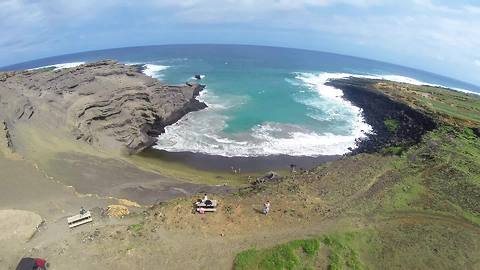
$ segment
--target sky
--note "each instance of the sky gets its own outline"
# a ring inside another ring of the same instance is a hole
[[[343,54],[379,60],[421,69],[480,85],[480,0],[264,0],[138,0],[134,1],[120,0],[0,0],[0,66],[56,55],[93,50],[132,46],[195,43],[250,44],[302,48]]]

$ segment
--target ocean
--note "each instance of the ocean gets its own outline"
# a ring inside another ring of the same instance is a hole
[[[465,91],[480,93],[480,87],[427,72],[382,62],[335,54],[294,49],[254,46],[226,45],[168,45],[114,49],[59,56],[17,64],[3,69],[28,69],[46,66],[69,67],[83,63],[104,59],[114,59],[127,64],[145,64],[145,74],[159,79],[169,84],[180,84],[193,79],[194,74],[202,75],[201,83],[208,85],[198,98],[209,106],[206,110],[190,113],[176,123],[166,128],[166,132],[159,136],[155,148],[171,152],[188,152],[227,157],[257,157],[277,155],[317,157],[327,155],[339,155],[347,153],[357,140],[373,130],[364,120],[361,109],[342,98],[342,91],[324,84],[330,79],[354,76],[385,79],[416,84],[438,85]]]

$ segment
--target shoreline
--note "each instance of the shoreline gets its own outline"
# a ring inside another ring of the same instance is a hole
[[[342,98],[362,110],[362,115],[366,123],[372,126],[372,133],[367,133],[365,138],[358,138],[355,147],[343,155],[321,155],[316,157],[308,156],[273,155],[266,156],[238,157],[228,157],[224,156],[190,152],[171,152],[150,147],[138,154],[143,157],[151,158],[169,162],[178,162],[195,169],[216,172],[231,172],[235,169],[241,168],[241,172],[256,173],[274,170],[290,170],[290,165],[294,164],[298,170],[308,170],[327,162],[338,160],[344,156],[355,155],[362,153],[383,153],[385,149],[399,147],[407,147],[419,142],[423,134],[436,128],[437,124],[430,116],[415,110],[400,101],[394,100],[374,87],[374,83],[380,80],[350,77],[349,78],[335,79],[330,81],[326,84],[334,87],[344,92]],[[395,131],[389,130],[384,123],[387,119],[397,121],[399,126]]]
[[[198,170],[202,170],[214,172],[232,172],[232,167],[238,170],[242,173],[261,173],[273,170],[290,170],[290,165],[295,164],[297,170],[306,170],[311,169],[323,163],[337,160],[342,158],[342,155],[327,155],[315,157],[300,156],[277,155],[254,157],[228,157],[217,155],[211,155],[199,153],[187,152],[169,152],[164,150],[160,150],[152,148],[149,148],[136,155],[143,157],[155,159],[170,162],[178,162]]]
[[[339,89],[344,93],[343,98],[361,109],[365,122],[372,126],[372,133],[367,134],[367,137],[363,139],[357,139],[357,145],[348,155],[353,155],[361,153],[384,153],[386,149],[408,147],[418,143],[426,132],[436,129],[438,125],[432,117],[411,107],[403,102],[393,99],[381,91],[375,88],[375,84],[383,81],[379,80],[351,77],[347,78],[331,80],[326,84]],[[387,121],[396,125],[393,129],[389,127]]]

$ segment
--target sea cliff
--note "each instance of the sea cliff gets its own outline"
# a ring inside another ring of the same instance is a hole
[[[177,86],[166,85],[155,79],[144,75],[137,67],[125,65],[114,61],[102,61],[69,68],[56,70],[52,68],[0,73],[0,118],[9,134],[8,145],[13,148],[20,148],[24,144],[15,133],[17,124],[23,122],[31,126],[38,126],[46,137],[49,132],[64,132],[73,139],[107,150],[118,150],[124,153],[137,153],[155,143],[155,137],[164,132],[164,127],[175,122],[189,112],[205,108],[206,104],[194,99],[205,86],[198,84],[188,84]]]

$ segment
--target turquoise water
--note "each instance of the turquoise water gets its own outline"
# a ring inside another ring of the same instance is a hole
[[[361,130],[368,132],[371,128],[364,123],[359,109],[340,98],[319,92],[318,86],[326,87],[322,84],[317,85],[315,73],[303,72],[282,67],[275,68],[264,63],[258,63],[258,59],[244,58],[200,59],[185,58],[160,61],[148,65],[146,73],[172,84],[178,84],[192,79],[192,74],[203,74],[202,82],[208,86],[199,98],[209,106],[206,110],[192,113],[177,123],[166,129],[166,133],[159,137],[157,148],[170,151],[187,151],[229,156],[255,156],[280,154],[313,156],[317,155],[342,154],[348,151],[348,147],[353,147],[355,139],[364,136]]]
[[[118,49],[63,56],[20,64],[9,68],[30,68],[61,63],[76,62],[85,62],[108,58],[120,60],[125,63],[137,63],[147,64],[145,73],[171,84],[180,84],[192,79],[193,74],[203,74],[202,83],[208,85],[198,98],[208,105],[207,109],[189,114],[174,125],[167,127],[166,133],[158,137],[157,148],[173,152],[198,152],[207,154],[229,156],[260,156],[284,154],[295,156],[313,156],[339,154],[348,152],[349,147],[354,147],[356,139],[371,131],[371,127],[363,121],[361,110],[342,98],[343,93],[339,90],[325,85],[329,79],[353,76],[363,76],[409,82],[417,84],[432,84],[480,92],[480,87],[422,71],[375,61],[326,53],[289,49],[265,47],[224,45],[220,46],[206,45],[184,45],[182,46],[162,46]]]
[[[312,106],[306,106],[301,101],[315,100],[319,98],[317,93],[310,91],[304,86],[297,82],[296,75],[291,70],[255,67],[255,63],[239,59],[219,62],[186,59],[182,61],[175,61],[171,63],[167,61],[161,63],[170,67],[165,70],[156,73],[157,77],[169,83],[176,84],[184,82],[192,78],[192,74],[201,74],[205,75],[201,83],[206,84],[208,94],[205,98],[216,99],[215,103],[230,107],[222,113],[228,117],[227,124],[223,130],[228,133],[244,132],[256,126],[266,122],[285,123],[293,123],[304,126],[308,126],[312,129],[320,132],[331,130],[335,126],[329,126],[330,122],[325,122],[319,125],[318,121],[308,115],[317,115],[320,119],[326,112]],[[343,129],[339,129],[337,133],[345,133]]]

